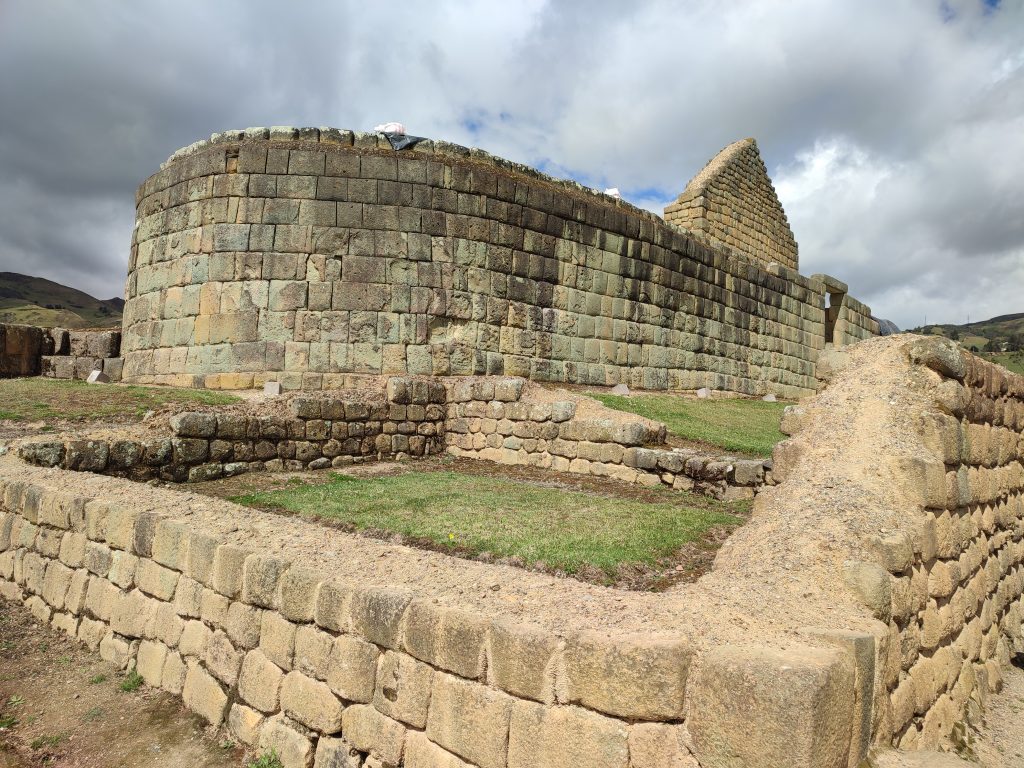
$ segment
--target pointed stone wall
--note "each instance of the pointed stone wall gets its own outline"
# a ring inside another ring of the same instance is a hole
[[[731,144],[716,155],[688,185],[680,197],[665,209],[665,220],[700,237],[715,246],[727,247],[763,265],[773,262],[798,270],[798,247],[754,139],[748,138]]]

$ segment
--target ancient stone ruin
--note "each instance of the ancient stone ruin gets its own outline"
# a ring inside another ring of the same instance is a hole
[[[827,343],[844,344],[878,333],[868,308],[848,295],[845,284],[825,276],[803,277],[797,271],[796,244],[752,140],[726,148],[667,210],[667,220],[605,195],[479,151],[428,139],[396,152],[384,136],[329,129],[274,129],[225,132],[180,151],[139,188],[123,326],[124,377],[127,381],[221,388],[251,387],[275,379],[287,389],[335,389],[346,373],[434,375],[506,374],[545,381],[665,389],[713,389],[798,396],[816,390],[815,360]]]
[[[188,708],[253,749],[275,749],[287,768],[861,768],[875,752],[960,747],[1013,654],[1024,653],[1024,380],[941,339],[877,335],[877,324],[837,278],[799,275],[795,241],[752,140],[731,144],[700,173],[662,219],[620,201],[474,150],[427,139],[397,152],[384,135],[276,127],[221,133],[175,154],[139,191],[120,356],[105,339],[6,331],[4,370],[72,376],[90,360],[132,382],[232,389],[281,383],[273,414],[247,404],[187,412],[119,433],[44,436],[0,456],[0,593],[157,687],[181,697]],[[137,481],[200,481],[248,471],[337,467],[380,456],[415,457],[438,452],[753,500],[753,518],[728,538],[708,575],[662,593],[628,592],[326,530],[321,525]],[[711,456],[665,445],[665,426],[635,416],[614,420],[580,393],[549,382],[807,396],[787,409],[771,462]]]

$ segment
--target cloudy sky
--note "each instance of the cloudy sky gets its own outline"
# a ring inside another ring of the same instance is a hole
[[[122,294],[133,217],[134,189],[174,150],[219,130],[260,125],[326,125],[363,130],[390,119],[404,122],[411,133],[473,145],[595,187],[616,186],[634,203],[659,212],[716,151],[739,137],[756,137],[800,245],[801,272],[836,274],[879,315],[907,327],[927,322],[961,322],[1024,309],[1024,0],[757,0],[648,2],[615,0],[416,2],[0,0],[0,269],[45,276],[105,298]]]

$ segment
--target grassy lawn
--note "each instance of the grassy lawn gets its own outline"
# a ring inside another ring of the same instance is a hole
[[[682,439],[704,443],[731,451],[762,457],[770,457],[773,445],[785,438],[779,430],[780,418],[786,403],[739,399],[697,399],[668,395],[635,395],[629,397],[597,393],[587,393],[608,407],[636,414],[666,424],[670,433]]]
[[[989,360],[1004,367],[1017,374],[1024,374],[1024,352],[1005,352],[984,356]]]
[[[222,392],[174,388],[88,384],[82,381],[60,380],[38,377],[0,380],[0,420],[22,420],[31,421],[56,419],[87,420],[129,415],[140,416],[148,410],[169,403],[193,403],[199,405],[217,405],[236,402],[239,398]]]
[[[729,512],[746,508],[665,490],[664,501],[653,503],[448,471],[410,471],[403,474],[365,478],[336,474],[325,484],[310,485],[299,482],[285,488],[232,498],[239,503],[341,521],[357,530],[382,529],[470,555],[488,551],[497,557],[519,556],[527,565],[538,561],[571,574],[589,565],[612,575],[621,563],[653,564],[690,542],[699,541],[712,525],[737,526],[743,521]]]

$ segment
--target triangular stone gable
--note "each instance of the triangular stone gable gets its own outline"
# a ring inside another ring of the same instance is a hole
[[[678,199],[664,209],[666,221],[692,233],[713,245],[728,248],[762,264],[774,262],[798,270],[798,250],[796,242],[754,139],[748,138],[733,143],[722,150],[692,179]]]

